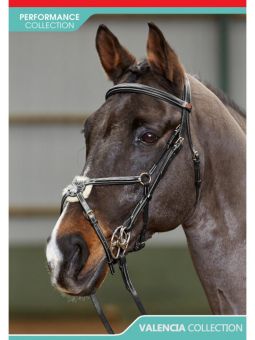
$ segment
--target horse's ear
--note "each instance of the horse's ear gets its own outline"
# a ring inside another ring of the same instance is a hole
[[[135,57],[130,54],[119,42],[116,36],[104,25],[100,25],[97,31],[96,40],[96,47],[103,67],[105,71],[111,80],[116,83],[121,75],[124,73],[127,68],[136,62]]]
[[[184,78],[185,73],[183,68],[179,61],[178,57],[174,51],[169,45],[165,39],[162,33],[156,25],[152,23],[148,23],[149,28],[149,32],[147,44],[147,58],[150,65],[152,69],[158,72],[166,78],[176,86],[178,90],[182,90],[183,86]]]

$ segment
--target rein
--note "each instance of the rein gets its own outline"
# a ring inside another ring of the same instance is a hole
[[[143,224],[142,229],[135,243],[134,248],[128,251],[136,251],[142,249],[145,245],[146,234],[148,223],[149,203],[156,188],[168,168],[170,164],[182,148],[186,135],[191,153],[194,167],[194,175],[196,195],[195,205],[199,199],[201,181],[200,172],[200,162],[199,153],[195,149],[192,142],[189,118],[192,109],[191,98],[191,92],[189,80],[186,76],[183,94],[183,100],[177,97],[164,91],[146,85],[135,83],[126,83],[113,86],[106,94],[106,99],[118,93],[131,93],[147,95],[166,102],[182,109],[182,114],[180,123],[172,134],[158,158],[147,172],[143,172],[137,176],[114,177],[102,178],[90,178],[82,176],[76,176],[71,184],[64,189],[61,204],[61,213],[67,202],[79,202],[86,216],[97,235],[104,249],[107,261],[111,274],[115,272],[114,265],[118,263],[126,289],[129,291],[135,303],[141,314],[146,314],[144,307],[130,279],[127,267],[126,256],[131,237],[131,232],[135,227],[135,223],[140,214],[143,214]],[[123,224],[116,228],[113,233],[109,244],[100,227],[93,211],[89,206],[86,200],[93,186],[120,185],[133,185],[140,184],[143,188],[143,197],[139,200],[137,204]],[[91,300],[101,320],[109,334],[113,334],[114,332],[95,294],[92,294]]]

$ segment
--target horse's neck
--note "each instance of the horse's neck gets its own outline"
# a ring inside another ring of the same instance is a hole
[[[206,293],[213,312],[217,314],[245,314],[245,190],[245,141],[242,129],[219,101],[212,95],[207,98],[208,92],[196,99],[196,92],[193,99],[197,102],[193,127],[198,133],[197,141],[201,153],[203,173],[202,177],[201,198],[194,214],[183,224],[193,261]],[[203,88],[197,90],[203,91]]]

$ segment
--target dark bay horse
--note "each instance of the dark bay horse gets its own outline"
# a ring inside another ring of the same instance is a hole
[[[165,173],[154,192],[150,202],[145,240],[157,232],[166,232],[182,224],[196,270],[206,293],[213,314],[245,314],[246,305],[245,260],[246,225],[245,192],[245,117],[239,108],[218,91],[206,86],[193,76],[186,74],[176,54],[165,39],[161,31],[153,24],[149,24],[149,32],[147,44],[147,58],[140,63],[123,47],[109,29],[103,25],[99,27],[96,38],[96,46],[103,68],[114,84],[131,83],[146,85],[182,98],[186,76],[190,83],[193,107],[190,116],[190,133],[200,157],[201,187],[198,201],[194,187],[194,168],[187,139],[182,148]],[[150,168],[180,123],[182,110],[178,107],[144,94],[128,93],[120,93],[109,97],[99,109],[88,117],[84,126],[84,133],[86,144],[86,163],[81,174],[82,178],[99,178],[137,175]],[[53,285],[61,291],[71,295],[83,296],[90,295],[101,285],[109,270],[104,247],[85,215],[79,202],[70,200],[65,206],[48,241],[46,253]],[[142,190],[139,184],[134,185],[88,186],[86,199],[94,213],[105,239],[109,242],[116,228],[122,224],[142,196]],[[142,230],[143,222],[142,215],[139,215],[130,236],[127,252],[131,251]]]

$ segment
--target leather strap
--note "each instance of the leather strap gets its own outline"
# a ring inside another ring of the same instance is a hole
[[[193,163],[194,169],[194,173],[196,196],[195,204],[194,205],[196,206],[200,196],[201,179],[200,164],[200,159],[198,151],[195,149],[192,140],[190,128],[190,116],[188,112],[184,110],[183,109],[183,113],[181,131],[180,133],[184,138],[186,133],[188,139],[188,143],[192,156]],[[184,94],[184,98],[189,102],[191,102],[191,90],[189,81],[185,80]]]
[[[143,315],[147,314],[143,305],[138,295],[136,290],[133,285],[128,272],[126,258],[124,255],[121,255],[119,259],[119,266],[126,289],[131,293],[132,298],[133,298],[135,303],[141,314],[142,315]]]
[[[106,256],[109,267],[112,274],[114,274],[115,270],[114,271],[113,261],[114,263],[111,253],[111,249],[110,251],[109,245],[101,229],[98,224],[97,220],[93,211],[91,210],[83,196],[81,192],[77,192],[77,197],[84,211],[90,222],[100,241],[105,251]]]
[[[143,224],[142,229],[140,233],[140,235],[137,241],[136,242],[133,250],[136,251],[140,250],[145,247],[145,238],[148,224],[149,216],[149,203],[150,199],[146,199],[146,205],[144,206],[143,213]],[[144,198],[148,198],[147,197],[149,193],[149,185],[145,185],[144,188]]]
[[[107,92],[105,98],[107,99],[111,96],[115,94],[122,93],[136,93],[148,95],[160,100],[162,100],[175,106],[186,109],[186,110],[191,111],[192,107],[192,104],[173,95],[164,91],[148,86],[143,84],[135,83],[123,83],[114,86],[110,89]]]
[[[150,186],[147,195],[142,198],[137,204],[132,212],[130,216],[123,224],[126,227],[127,231],[131,231],[132,227],[133,228],[137,218],[141,212],[145,207],[148,201],[150,200],[153,193],[168,167],[172,160],[173,160],[180,150],[182,146],[182,140],[177,140],[172,148],[168,149],[165,153],[161,160],[161,164],[159,165],[158,165],[156,177]]]
[[[141,315],[143,315],[147,314],[143,305],[140,298],[139,297],[136,290],[133,285],[128,272],[126,258],[124,255],[121,255],[119,259],[119,266],[123,281],[127,290],[128,290],[132,297]],[[115,333],[110,324],[97,297],[96,298],[96,294],[91,294],[90,298],[96,310],[98,315],[108,334],[115,334]]]
[[[106,185],[120,185],[133,184],[140,183],[140,176],[126,176],[124,177],[115,177],[103,178],[99,178],[89,179],[89,181],[87,181],[86,185],[99,185],[97,186]]]
[[[93,294],[89,296],[96,310],[98,315],[106,330],[108,334],[114,334],[114,332],[103,310],[100,303],[95,294]]]

